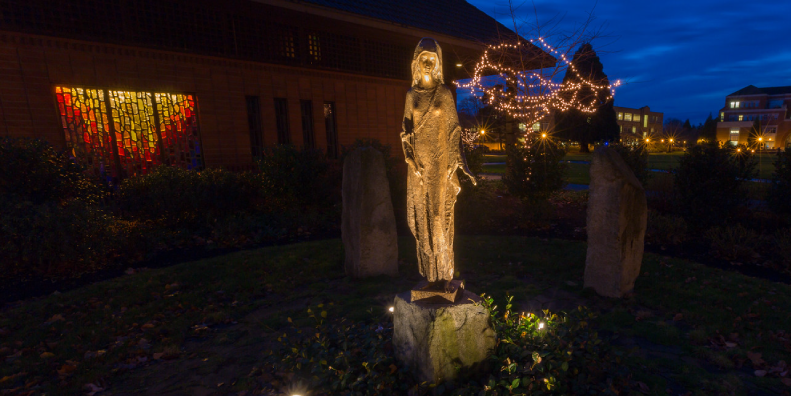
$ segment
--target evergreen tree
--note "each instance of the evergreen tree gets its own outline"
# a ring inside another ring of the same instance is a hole
[[[710,113],[702,126],[700,130],[700,138],[704,139],[708,142],[712,142],[716,140],[716,126],[717,122],[712,118],[712,114]]]
[[[571,109],[564,112],[555,112],[556,130],[560,138],[579,141],[582,152],[589,152],[588,145],[593,142],[600,141],[618,141],[620,136],[612,98],[608,99],[610,92],[606,90],[595,91],[587,86],[578,92],[578,96],[583,98],[582,103],[588,103],[594,99],[596,111],[592,113],[584,113],[576,109]],[[608,76],[603,71],[603,65],[590,43],[584,43],[574,55],[571,62],[578,73],[574,73],[570,68],[566,73],[563,83],[578,81],[580,77],[592,82],[599,86],[609,86]]]

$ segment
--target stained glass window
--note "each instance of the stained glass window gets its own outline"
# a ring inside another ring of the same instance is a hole
[[[202,149],[200,143],[195,100],[194,95],[159,93],[154,93],[159,123],[159,130],[164,149],[163,157],[167,164],[174,165],[188,169],[197,169],[202,167]]]
[[[157,137],[154,135],[153,110],[150,93],[143,92],[111,91],[109,93],[119,159],[121,165],[130,175],[144,174],[148,172],[151,167],[161,163]]]
[[[188,169],[199,169],[203,166],[196,110],[196,102],[193,95],[181,94],[122,91],[68,87],[55,87],[55,94],[68,147],[74,156],[84,162],[98,174],[107,177],[124,177],[146,173],[159,164],[175,165]]]
[[[105,94],[104,90],[62,87],[55,87],[58,108],[65,135],[67,146],[73,156],[82,160],[91,168],[102,174],[114,169],[112,151],[113,144],[106,109]]]

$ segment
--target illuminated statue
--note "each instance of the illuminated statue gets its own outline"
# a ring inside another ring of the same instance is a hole
[[[451,92],[443,83],[441,49],[433,38],[423,38],[415,49],[412,65],[412,88],[407,92],[401,138],[406,161],[409,167],[407,190],[407,209],[408,223],[417,243],[417,258],[420,274],[426,277],[431,287],[443,285],[447,288],[448,282],[453,279],[454,271],[453,241],[454,237],[454,207],[460,188],[456,170],[460,169],[475,183],[475,179],[467,166],[461,147],[459,124],[454,97]]]

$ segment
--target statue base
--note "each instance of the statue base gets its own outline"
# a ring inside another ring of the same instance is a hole
[[[397,295],[394,302],[394,323],[393,346],[396,359],[410,368],[420,381],[426,381],[436,383],[454,379],[460,369],[469,371],[477,369],[495,348],[496,339],[488,311],[480,304],[481,298],[459,287],[455,300],[458,302],[432,303],[425,300],[412,301],[411,297],[415,290]]]
[[[430,284],[426,281],[421,282],[411,290],[411,301],[422,301],[428,303],[453,303],[458,302],[459,297],[463,296],[464,286],[464,280],[452,280],[447,284],[447,288],[441,285],[434,285]]]

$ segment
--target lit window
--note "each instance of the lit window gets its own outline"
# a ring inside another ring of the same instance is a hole
[[[653,134],[655,130],[654,128],[650,128],[650,133],[652,133]]]
[[[123,177],[147,173],[155,165],[168,164],[190,169],[202,168],[202,151],[199,138],[195,99],[193,95],[123,91],[110,91],[69,87],[55,87],[55,93],[67,144],[73,155],[83,161],[98,174],[107,177]]]
[[[314,34],[308,35],[308,41],[309,53],[312,60],[317,61],[321,61],[321,54],[320,47],[319,36]]]
[[[740,114],[739,116],[738,114],[738,121],[743,121],[744,116]]]
[[[518,126],[519,130],[523,132],[526,132],[527,128],[525,123],[519,123]]]
[[[721,112],[720,115],[720,121],[723,122],[724,122],[725,116],[724,112]]]
[[[633,117],[633,121],[638,122],[640,121],[640,115],[638,114],[634,114]]]
[[[617,115],[617,119],[619,120],[623,120],[623,114],[622,112],[618,112]]]
[[[532,125],[532,130],[537,132],[541,130],[540,129],[541,124],[537,122]]]
[[[632,119],[632,114],[630,113],[625,113],[625,121],[631,121]]]
[[[733,142],[738,142],[739,140],[739,130],[738,128],[736,129],[731,129],[730,132],[730,141]]]
[[[632,133],[636,133],[637,131],[636,127],[633,126],[632,129]]]
[[[735,107],[735,102],[730,102],[730,108],[735,108],[736,106]]]

